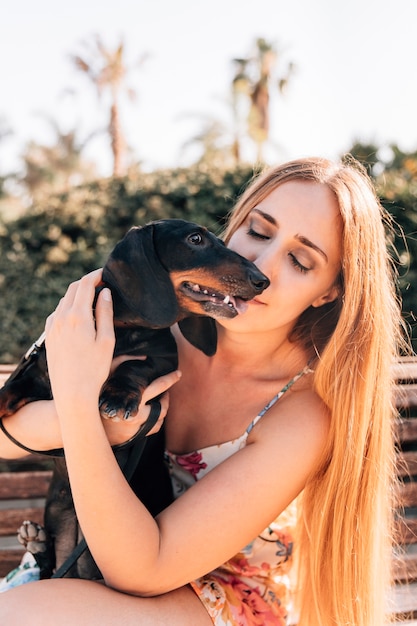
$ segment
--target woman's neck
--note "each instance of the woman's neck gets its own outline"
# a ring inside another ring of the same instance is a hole
[[[306,359],[302,351],[286,340],[273,343],[263,341],[261,336],[255,341],[253,335],[235,333],[219,328],[218,350],[214,356],[208,357],[194,347],[175,329],[174,333],[178,342],[179,366],[183,375],[179,382],[170,389],[170,409],[165,423],[168,449],[180,452],[195,450],[224,441],[232,440],[241,435],[255,416],[284,385],[306,365]]]
[[[236,333],[218,325],[218,339],[217,360],[221,361],[225,366],[241,372],[248,371],[252,372],[256,371],[260,372],[264,371],[273,372],[275,376],[285,378],[295,373],[305,365],[307,357],[302,349],[297,344],[289,342],[287,334],[277,331],[273,337],[270,331],[263,333]]]
[[[307,358],[303,350],[288,340],[287,335],[278,331],[272,336],[270,330],[266,333],[243,333],[235,332],[218,325],[217,328],[218,334],[217,351],[214,357],[204,357],[202,353],[191,347],[176,327],[174,331],[181,352],[188,354],[188,358],[196,359],[199,365],[210,369],[223,370],[229,378],[234,376],[239,377],[266,379],[290,378],[306,365]]]

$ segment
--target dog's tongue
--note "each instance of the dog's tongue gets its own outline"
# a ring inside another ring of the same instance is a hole
[[[235,300],[234,304],[236,311],[237,309],[238,314],[242,314],[243,313],[247,310],[248,306],[247,302],[239,298],[235,298],[234,300]]]
[[[236,310],[238,314],[244,313],[247,309],[247,302],[244,300],[235,296],[232,296],[228,295],[223,300],[224,304],[227,304],[232,308]]]

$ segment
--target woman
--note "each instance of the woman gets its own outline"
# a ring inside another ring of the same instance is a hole
[[[97,407],[98,392],[110,369],[114,342],[110,293],[104,289],[96,307],[96,328],[91,311],[94,289],[100,278],[99,270],[72,284],[46,325],[48,361],[55,402],[30,404],[6,422],[13,437],[36,449],[64,445],[78,519],[106,584],[76,580],[49,580],[19,587],[0,595],[0,616],[9,626],[26,622],[45,624],[52,611],[65,624],[271,625],[285,625],[288,598],[286,591],[291,560],[294,504],[297,498],[297,598],[300,625],[376,626],[385,620],[393,466],[391,369],[399,336],[400,316],[385,243],[384,216],[367,177],[356,164],[335,164],[322,159],[304,159],[267,170],[246,190],[232,214],[224,236],[228,246],[256,263],[272,282],[269,289],[249,303],[243,315],[218,322],[218,351],[214,357],[203,356],[177,332],[180,370],[150,384],[135,422],[128,424],[101,423]],[[165,417],[167,455],[179,497],[154,520],[130,490],[118,468],[109,444],[129,438],[150,413],[145,401],[169,389],[162,399],[161,420]],[[2,435],[0,453],[7,457],[18,456],[21,452]],[[39,434],[34,415],[41,410],[47,429]]]

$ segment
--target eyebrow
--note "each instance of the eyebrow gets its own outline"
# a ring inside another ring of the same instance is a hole
[[[297,234],[295,237],[299,242],[308,247],[312,249],[318,253],[328,262],[328,257],[326,253],[318,246],[306,237],[302,235]],[[271,224],[277,227],[279,226],[278,222],[276,221],[274,217],[269,214],[264,212],[257,208],[254,208],[252,211],[258,214],[264,219]]]

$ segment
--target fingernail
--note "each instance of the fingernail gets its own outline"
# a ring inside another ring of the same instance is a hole
[[[103,299],[107,301],[111,301],[111,293],[109,288],[104,288],[102,291],[102,295]]]

